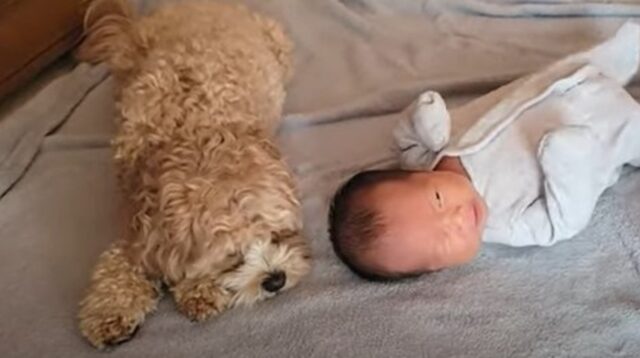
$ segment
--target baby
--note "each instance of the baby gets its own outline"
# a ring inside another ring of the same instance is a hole
[[[498,89],[449,113],[441,96],[434,92],[425,92],[405,112],[394,134],[406,170],[373,170],[357,174],[339,189],[332,203],[329,221],[330,240],[337,255],[351,270],[369,280],[394,280],[469,263],[478,252],[482,241],[517,246],[549,246],[574,236],[587,226],[599,196],[618,179],[624,165],[640,166],[640,105],[625,91],[624,86],[636,73],[640,59],[640,28],[630,23],[623,26],[614,37],[591,49],[570,56],[540,71]]]
[[[336,253],[354,272],[367,279],[377,280],[401,278],[470,262],[479,249],[487,214],[487,209],[483,199],[473,186],[459,159],[455,158],[443,158],[433,171],[368,171],[357,174],[340,189],[334,199],[331,212],[330,236]]]

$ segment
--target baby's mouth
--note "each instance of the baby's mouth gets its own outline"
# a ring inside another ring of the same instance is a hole
[[[485,210],[486,210],[483,202],[479,198],[475,198],[472,203],[474,215],[474,221],[475,219],[474,225],[477,230],[482,230],[484,225],[485,217],[486,213]]]
[[[481,216],[481,208],[478,199],[474,199],[472,203],[473,219],[473,225],[477,230],[480,224]]]

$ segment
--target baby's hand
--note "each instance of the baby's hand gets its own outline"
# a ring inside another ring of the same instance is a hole
[[[424,93],[409,106],[403,113],[398,125],[394,130],[395,143],[400,152],[401,160],[403,167],[413,169],[429,169],[436,158],[437,153],[448,144],[450,137],[450,117],[443,99],[437,92],[429,91]]]
[[[442,150],[449,143],[451,126],[450,117],[443,99],[437,92],[427,91],[420,95],[414,104],[411,120],[415,131],[420,140],[424,143],[425,146],[435,152]]]

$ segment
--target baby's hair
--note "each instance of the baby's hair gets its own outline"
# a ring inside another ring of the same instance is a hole
[[[329,215],[329,236],[334,251],[340,260],[353,272],[361,278],[371,281],[391,281],[418,276],[419,273],[386,272],[367,264],[362,258],[367,251],[371,249],[378,239],[386,234],[386,227],[383,216],[368,204],[364,194],[368,190],[373,189],[376,185],[387,182],[404,179],[411,175],[411,171],[393,169],[395,170],[372,170],[360,172],[352,177],[341,186],[336,193],[331,204]]]

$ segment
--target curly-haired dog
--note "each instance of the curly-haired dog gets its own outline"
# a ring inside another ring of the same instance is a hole
[[[135,19],[123,0],[104,0],[91,3],[86,15],[86,37],[78,52],[79,59],[94,63],[105,62],[117,81],[118,132],[114,142],[116,168],[129,211],[127,230],[99,259],[87,293],[80,305],[80,330],[98,348],[128,340],[148,313],[154,310],[160,295],[160,282],[168,286],[180,311],[193,320],[203,320],[238,304],[251,304],[294,286],[310,270],[310,250],[301,233],[301,215],[292,177],[271,140],[272,131],[278,124],[285,94],[284,86],[290,75],[290,43],[279,25],[272,20],[235,5],[206,2],[166,5],[146,17]]]

